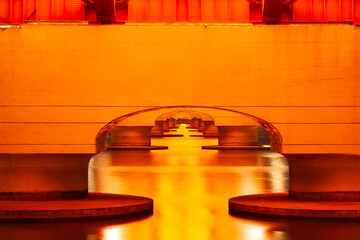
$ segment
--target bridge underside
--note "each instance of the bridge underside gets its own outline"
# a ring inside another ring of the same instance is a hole
[[[290,175],[290,193],[293,198],[325,201],[358,201],[360,193],[360,124],[360,88],[358,64],[360,60],[360,32],[352,25],[294,25],[269,26],[193,25],[169,24],[161,27],[155,24],[123,26],[117,25],[105,26],[78,25],[52,26],[40,24],[9,28],[0,32],[0,62],[2,93],[0,97],[0,190],[2,199],[44,199],[72,198],[87,195],[87,165],[91,157],[102,149],[96,141],[96,136],[107,123],[120,116],[158,106],[191,106],[193,110],[202,111],[214,119],[215,125],[228,126],[246,125],[247,121],[268,126],[269,133],[272,137],[272,149],[285,155],[289,161]],[[118,124],[126,126],[154,126],[157,117],[170,111],[166,109],[159,109],[132,116]],[[190,110],[185,107],[179,107],[173,110]],[[244,116],[234,111],[249,114]],[[217,106],[225,110],[210,107]],[[249,115],[256,117],[249,120]]]

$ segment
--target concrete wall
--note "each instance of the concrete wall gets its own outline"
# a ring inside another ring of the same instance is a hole
[[[92,26],[88,25],[38,25],[22,25],[21,29],[11,28],[0,32],[0,153],[95,153],[95,135],[106,123],[121,115],[155,106],[184,105],[219,106],[251,114],[270,122],[279,130],[283,138],[282,153],[347,153],[360,154],[360,82],[359,78],[360,52],[360,30],[351,25],[285,25],[273,26],[231,25],[213,26],[166,24]],[[234,124],[236,114],[208,109],[204,112],[215,118],[216,123]],[[130,124],[141,125],[153,124],[156,118],[166,111],[158,111],[134,118]]]

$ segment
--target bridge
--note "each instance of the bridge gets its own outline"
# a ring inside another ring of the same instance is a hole
[[[80,22],[59,24],[38,21],[17,25],[4,25],[4,30],[0,31],[0,81],[1,85],[0,108],[0,200],[5,201],[50,200],[87,198],[87,174],[88,162],[96,154],[106,149],[106,138],[113,127],[119,124],[138,126],[154,126],[157,117],[172,111],[198,111],[211,116],[217,126],[238,126],[243,121],[261,125],[267,130],[271,138],[271,149],[286,156],[289,164],[289,188],[290,198],[310,201],[360,201],[360,80],[359,64],[360,60],[360,32],[357,26],[340,21],[335,24],[284,24],[272,25],[196,23],[131,23],[123,25],[113,24],[104,26]]]

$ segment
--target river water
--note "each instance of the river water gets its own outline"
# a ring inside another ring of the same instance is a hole
[[[277,192],[286,192],[288,187],[288,169],[286,159],[281,155],[271,151],[201,150],[202,145],[217,145],[217,139],[213,139],[198,137],[190,137],[187,129],[181,128],[177,131],[186,135],[182,137],[153,138],[152,145],[169,145],[169,150],[152,150],[106,151],[97,155],[91,160],[89,168],[89,192],[100,192],[126,194],[146,196],[154,199],[154,215],[135,218],[90,221],[82,221],[43,223],[18,223],[0,224],[0,239],[31,239],[38,240],[53,239],[116,240],[120,239],[137,240],[262,240],[273,239],[279,240],[302,239],[324,239],[328,240],[337,239],[360,239],[360,223],[348,222],[339,222],[280,220],[261,218],[237,217],[228,214],[228,199],[238,195]]]

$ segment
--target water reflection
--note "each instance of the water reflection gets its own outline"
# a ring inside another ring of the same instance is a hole
[[[123,239],[180,240],[265,240],[272,239],[277,240],[324,239],[328,240],[337,239],[358,239],[360,235],[360,223],[314,222],[309,221],[279,220],[234,217],[228,214],[228,199],[237,195],[287,191],[288,185],[288,169],[286,161],[281,155],[270,151],[233,151],[201,150],[202,145],[215,145],[218,140],[187,136],[183,138],[166,138],[153,140],[153,145],[169,145],[169,150],[147,151],[106,151],[96,156],[91,162],[89,170],[89,191],[141,195],[154,198],[154,213],[151,217],[139,218],[76,222],[25,224],[12,223],[8,224],[0,224],[0,233],[1,239],[34,239],[38,240],[47,239],[58,240],[62,239],[107,240]]]
[[[216,240],[222,239],[237,240],[318,240],[324,239],[329,240],[337,240],[341,239],[352,240],[359,239],[360,233],[360,224],[355,222],[319,222],[286,220],[252,219],[245,219],[228,216],[229,219],[225,222],[220,219],[215,220],[213,216],[202,223],[203,217],[199,217],[198,221],[187,221],[184,219],[175,219],[168,221],[158,219],[154,216],[127,222],[116,220],[86,221],[80,222],[33,223],[4,223],[0,224],[0,233],[1,239],[18,240],[18,239],[41,240],[58,240],[62,239],[71,240],[111,240],[134,239],[149,239],[164,240],[175,239],[188,240],[193,239]]]

